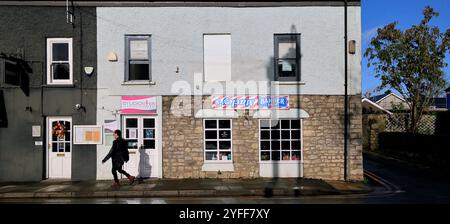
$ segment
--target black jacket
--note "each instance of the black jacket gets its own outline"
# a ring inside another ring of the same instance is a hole
[[[127,145],[126,147],[127,142],[122,138],[119,138],[115,140],[114,139],[113,144],[109,152],[106,156],[102,161],[102,162],[106,162],[109,158],[112,158],[112,165],[114,168],[118,168],[122,167],[124,163],[123,152],[125,150],[127,150]]]

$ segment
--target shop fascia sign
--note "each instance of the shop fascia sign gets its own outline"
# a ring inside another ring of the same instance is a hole
[[[122,96],[121,103],[121,110],[122,114],[156,114],[157,112],[157,108],[156,97],[154,96]]]
[[[281,109],[289,109],[289,96],[284,96],[212,96],[211,99],[212,108],[215,109]]]

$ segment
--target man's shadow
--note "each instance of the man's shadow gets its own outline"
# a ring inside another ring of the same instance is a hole
[[[151,177],[152,167],[150,163],[150,157],[148,153],[147,153],[145,149],[139,149],[139,155],[138,174],[139,179],[138,182],[141,183],[142,183],[144,179],[147,179]]]

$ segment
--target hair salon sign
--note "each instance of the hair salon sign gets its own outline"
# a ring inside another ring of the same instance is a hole
[[[212,108],[215,109],[289,109],[289,96],[212,96],[211,98]]]
[[[122,114],[156,114],[157,112],[157,108],[156,97],[152,96],[122,96],[121,103],[121,110]]]

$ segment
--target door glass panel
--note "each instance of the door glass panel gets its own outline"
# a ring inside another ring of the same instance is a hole
[[[127,118],[126,121],[126,128],[136,128],[138,127],[138,123],[137,118]]]
[[[155,121],[152,117],[151,119],[143,119],[144,124],[143,127],[146,128],[154,128],[155,126]]]
[[[65,143],[65,152],[70,152],[70,143]]]
[[[155,130],[153,129],[145,129],[143,130],[144,134],[143,133],[144,138],[148,139],[148,138],[152,139],[155,138]]]
[[[52,143],[52,152],[57,152],[58,147],[57,149],[57,143]]]
[[[154,149],[155,147],[155,140],[144,140],[144,148],[149,149]]]
[[[64,143],[58,143],[58,152],[64,152]]]
[[[127,140],[128,144],[128,148],[132,149],[136,149],[138,148],[138,144],[137,140]]]

